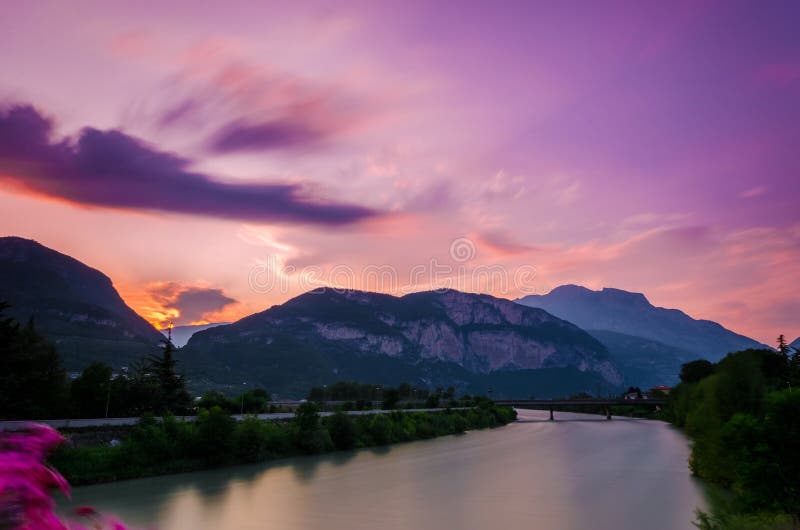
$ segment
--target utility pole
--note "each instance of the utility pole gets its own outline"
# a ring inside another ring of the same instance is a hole
[[[110,374],[109,377],[107,384],[107,399],[105,409],[105,418],[108,418],[109,407],[110,403],[110,393],[112,377],[112,374]]]

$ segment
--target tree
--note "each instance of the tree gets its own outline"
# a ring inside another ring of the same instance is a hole
[[[237,412],[241,411],[246,414],[256,414],[268,412],[270,398],[266,390],[262,388],[254,388],[256,389],[249,390],[241,394],[236,398],[235,403],[236,406],[234,410]]]
[[[643,395],[641,389],[638,387],[629,386],[628,390],[624,393],[626,394],[624,395],[635,394],[637,399],[642,399]]]
[[[727,449],[733,456],[738,477],[734,484],[735,500],[744,510],[781,510],[793,516],[796,522],[800,522],[800,461],[796,458],[800,450],[800,393],[787,390],[770,393],[767,398],[765,414],[760,418],[745,414],[735,415],[726,426],[723,439]]]
[[[788,357],[789,353],[789,348],[784,335],[780,334],[777,339],[778,348],[778,352],[782,354],[784,357]]]
[[[323,452],[329,450],[334,445],[327,430],[322,427],[320,423],[319,409],[317,405],[311,402],[307,402],[302,404],[296,409],[294,421],[295,433],[295,442],[298,448],[304,452],[310,454]]]
[[[123,395],[125,396],[124,402],[127,404],[125,416],[140,416],[147,412],[152,412],[158,409],[159,390],[158,383],[152,373],[150,364],[148,359],[144,358],[136,361],[131,366],[132,370],[130,379],[117,379],[117,381],[127,388],[122,389],[125,393],[120,395],[121,397],[115,400],[114,403],[121,403]],[[115,389],[113,384],[112,386],[112,393]]]
[[[400,399],[400,394],[398,390],[394,388],[389,387],[383,392],[384,396],[383,404],[383,408],[391,410],[396,408],[398,403]]]
[[[71,394],[73,406],[73,416],[83,418],[100,418],[106,416],[106,404],[110,405],[112,371],[111,367],[101,362],[94,362],[84,369],[80,376],[71,383]]]
[[[218,391],[208,391],[203,394],[198,404],[198,407],[204,409],[210,409],[214,407],[218,407],[230,413],[238,410],[231,401],[222,393]]]
[[[68,411],[69,405],[68,400],[69,396],[66,375],[55,347],[44,338],[37,333],[32,318],[24,328],[11,318],[6,317],[2,314],[10,305],[0,301],[0,419],[38,419],[48,417],[62,417]]]
[[[191,406],[191,399],[185,387],[184,377],[176,372],[177,361],[173,358],[174,346],[170,339],[163,341],[161,355],[151,355],[148,359],[149,368],[157,384],[158,393],[155,404],[156,412],[183,413]]]
[[[800,347],[795,347],[789,363],[790,366],[789,371],[789,377],[792,384],[796,386],[800,386]]]
[[[714,364],[704,359],[700,359],[682,365],[679,377],[683,383],[695,383],[713,374],[714,370]]]

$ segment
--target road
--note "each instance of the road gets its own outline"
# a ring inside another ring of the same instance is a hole
[[[103,418],[81,419],[60,419],[38,420],[0,421],[0,431],[9,430],[18,430],[22,429],[31,422],[48,425],[56,429],[113,426],[127,426],[136,424],[140,418],[135,416],[125,418]],[[292,419],[296,415],[292,412],[257,414],[257,419],[276,421]],[[396,412],[396,410],[374,410],[344,411],[350,415],[364,415]],[[448,410],[443,408],[427,408],[423,409],[408,409],[414,412],[432,412]],[[197,421],[197,416],[176,416],[177,420],[192,422]],[[237,414],[232,416],[236,421],[240,421],[247,417],[254,416]],[[329,416],[334,412],[321,412],[320,416]]]

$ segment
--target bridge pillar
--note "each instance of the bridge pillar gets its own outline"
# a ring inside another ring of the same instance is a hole
[[[549,419],[550,421],[554,421],[554,414],[553,407],[552,404],[549,408]]]
[[[611,420],[611,410],[609,405],[606,405],[605,408],[606,416],[606,420]]]

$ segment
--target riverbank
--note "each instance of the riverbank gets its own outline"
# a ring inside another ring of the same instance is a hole
[[[165,417],[162,422],[147,416],[131,429],[129,435],[117,444],[87,447],[62,447],[49,461],[75,486],[248,463],[254,463],[304,454],[317,454],[364,447],[370,447],[463,433],[467,430],[497,427],[515,420],[516,411],[486,403],[472,409],[455,409],[436,412],[396,411],[391,413],[353,416],[341,412],[322,417],[315,405],[309,403],[301,406],[290,421],[276,422],[249,417],[239,422],[218,408],[202,411],[195,422],[180,421],[174,417]]]

